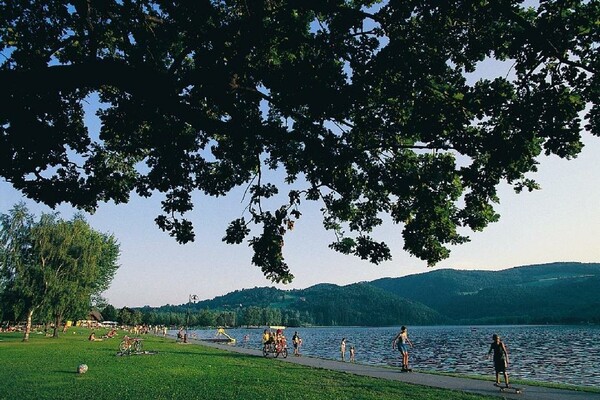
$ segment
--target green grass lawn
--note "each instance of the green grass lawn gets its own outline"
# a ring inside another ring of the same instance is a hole
[[[171,399],[316,399],[371,399],[376,400],[395,399],[438,399],[451,400],[482,399],[486,397],[416,386],[395,382],[306,367],[265,358],[245,355],[194,345],[178,345],[173,340],[150,336],[144,336],[144,350],[158,351],[156,355],[116,356],[121,336],[99,342],[88,342],[89,330],[73,328],[58,339],[32,334],[29,343],[21,342],[22,335],[17,333],[0,333],[0,399],[20,400],[31,399],[116,399],[120,400]],[[89,371],[83,375],[76,374],[77,366],[82,363],[89,365]]]

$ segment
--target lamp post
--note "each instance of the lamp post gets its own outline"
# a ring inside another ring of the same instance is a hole
[[[184,338],[183,342],[187,344],[188,330],[189,326],[190,310],[190,306],[193,301],[194,303],[198,300],[198,296],[196,295],[190,294],[189,296],[187,309],[186,324]]]

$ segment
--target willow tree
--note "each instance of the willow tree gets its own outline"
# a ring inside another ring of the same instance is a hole
[[[42,224],[31,232],[36,244],[35,249],[48,266],[45,278],[47,289],[44,298],[44,303],[52,315],[54,322],[54,337],[58,337],[58,329],[64,317],[87,316],[92,306],[93,299],[109,288],[111,282],[118,267],[119,247],[114,236],[94,231],[85,221],[82,217],[78,216],[71,221],[59,221],[52,224]]]
[[[27,320],[27,327],[30,327],[33,313],[43,301],[37,290],[31,290],[31,285],[38,280],[34,277],[39,274],[34,272],[35,264],[31,263],[33,245],[29,234],[34,224],[33,216],[28,211],[24,204],[20,203],[10,210],[9,214],[0,214],[0,304],[4,314],[12,317],[16,321],[25,315]],[[21,272],[26,270],[33,278],[25,279],[26,275]],[[27,332],[23,340],[28,340],[29,332]]]
[[[194,240],[194,230],[184,215],[193,208],[193,193],[222,197],[239,186],[247,188],[247,212],[228,226],[223,240],[229,243],[248,242],[255,252],[252,260],[270,280],[287,282],[293,277],[283,257],[284,235],[299,221],[304,202],[317,200],[322,206],[324,227],[333,231],[331,248],[377,263],[390,258],[389,246],[373,237],[372,230],[386,219],[399,224],[405,250],[432,265],[449,256],[449,246],[467,241],[463,227],[478,232],[496,219],[497,185],[505,181],[518,191],[538,188],[527,173],[534,172],[540,156],[574,157],[582,150],[582,130],[598,135],[600,122],[598,68],[600,4],[595,0],[540,1],[537,8],[527,8],[518,0],[441,1],[423,0],[208,0],[186,1],[150,0],[62,1],[15,0],[0,3],[0,161],[0,175],[27,196],[53,206],[64,201],[91,211],[102,201],[127,202],[131,194],[163,196],[162,211],[155,223],[182,243]],[[100,99],[97,112],[101,122],[99,138],[88,131],[82,105],[93,95]],[[276,184],[268,170],[281,170],[286,183]],[[482,65],[502,65],[495,74],[483,76]]]
[[[79,215],[70,221],[60,220],[56,214],[43,214],[36,223],[23,204],[18,204],[6,215],[0,215],[0,275],[5,283],[0,296],[4,308],[11,306],[16,317],[23,315],[27,321],[23,340],[28,341],[34,313],[39,311],[54,318],[55,325],[54,336],[58,334],[57,330],[63,316],[85,315],[90,311],[92,297],[107,289],[118,267],[116,263],[119,255],[119,247],[113,236],[95,232]]]

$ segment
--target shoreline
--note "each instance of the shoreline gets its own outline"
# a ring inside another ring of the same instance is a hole
[[[268,358],[275,362],[285,362],[319,369],[325,369],[381,379],[385,379],[434,388],[453,390],[482,395],[535,400],[600,400],[600,393],[584,391],[574,389],[562,389],[543,386],[523,385],[519,384],[512,386],[522,388],[523,392],[519,394],[504,392],[493,386],[493,381],[489,381],[465,376],[454,376],[416,371],[409,373],[402,373],[399,368],[388,366],[376,366],[364,364],[338,361],[310,356],[297,357],[289,356],[285,358]],[[224,344],[207,342],[197,339],[188,339],[188,343],[176,342],[181,345],[198,345],[263,358],[262,352],[258,350]],[[166,338],[175,339],[174,335],[168,334]]]
[[[599,332],[597,327],[551,326],[506,326],[502,327],[488,326],[473,330],[468,327],[453,328],[441,327],[411,327],[409,336],[415,345],[410,354],[412,367],[427,372],[489,377],[493,379],[493,364],[486,358],[492,334],[497,333],[504,339],[511,354],[511,365],[508,372],[513,382],[554,387],[600,388],[600,370],[594,361],[599,345],[592,340]],[[376,329],[349,327],[297,329],[303,340],[302,352],[306,355],[335,361],[340,359],[339,342],[342,337],[346,337],[347,343],[356,346],[356,362],[374,366],[395,366],[398,362],[398,352],[391,349],[390,341],[397,332],[394,328],[380,327]],[[261,339],[256,330],[236,328],[228,330],[231,336],[237,339],[236,347],[242,347],[261,350]],[[200,339],[213,337],[215,332],[210,329],[191,330],[187,332],[192,338],[194,334]],[[549,354],[543,351],[546,345],[557,349],[556,353]],[[296,328],[291,328],[285,332],[288,339]],[[568,349],[564,337],[569,337]]]

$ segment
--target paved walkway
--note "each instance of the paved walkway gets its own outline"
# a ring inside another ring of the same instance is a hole
[[[304,356],[298,357],[291,356],[285,359],[277,358],[277,361],[293,363],[315,368],[321,368],[377,378],[392,380],[419,385],[460,391],[484,395],[502,397],[506,399],[541,400],[600,400],[600,394],[548,388],[534,386],[518,385],[524,390],[521,394],[502,392],[488,381],[464,378],[444,376],[417,372],[407,373],[401,373],[398,368],[383,367],[337,361]],[[262,357],[262,351],[249,349],[223,344],[219,344],[194,340],[188,340],[192,343],[234,352]]]

